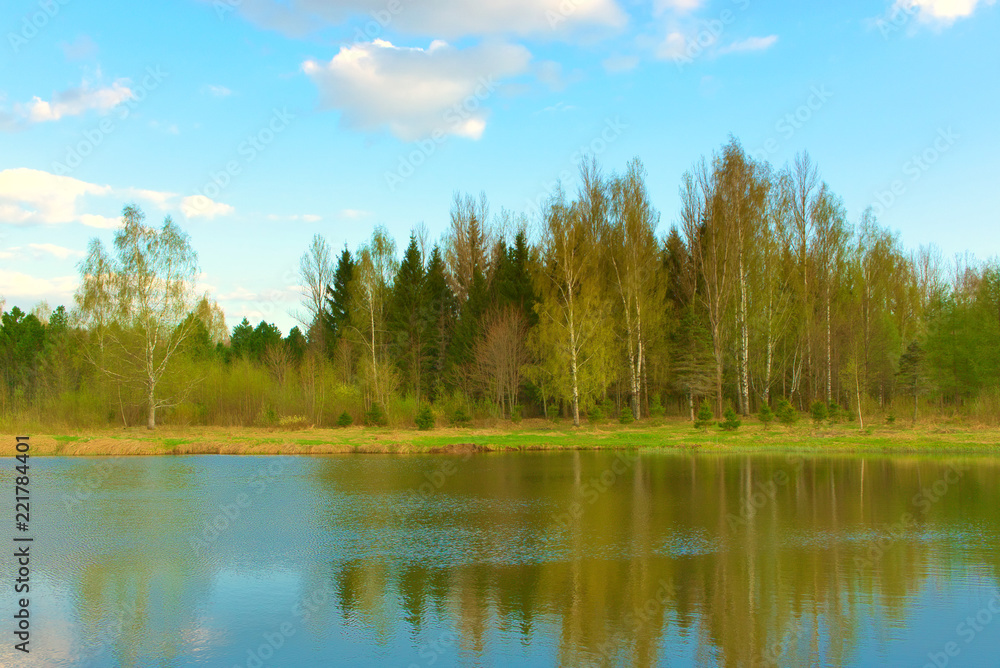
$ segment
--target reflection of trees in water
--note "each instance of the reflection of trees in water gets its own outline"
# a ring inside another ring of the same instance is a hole
[[[360,532],[377,536],[388,531],[444,530],[463,553],[454,567],[435,567],[435,560],[402,553],[390,558],[360,559],[337,566],[337,593],[346,618],[363,624],[393,620],[392,601],[399,601],[400,617],[414,635],[428,622],[428,612],[459,630],[463,652],[485,654],[489,629],[516,630],[526,642],[543,626],[556,625],[561,665],[657,665],[664,641],[681,636],[697,642],[700,661],[725,665],[793,664],[822,653],[824,663],[849,664],[861,635],[868,635],[873,617],[880,629],[905,622],[908,599],[927,585],[929,576],[959,565],[982,564],[999,580],[1000,553],[990,541],[964,542],[953,535],[1000,535],[998,461],[980,458],[933,504],[916,504],[915,498],[944,476],[952,460],[917,457],[840,457],[799,459],[785,456],[647,456],[622,475],[560,529],[557,519],[609,465],[607,454],[473,458],[426,504],[356,518]],[[419,486],[422,472],[403,465],[372,468],[363,481],[344,476],[334,465],[325,472],[343,489],[375,493]],[[908,512],[914,521],[896,540],[878,542]],[[440,498],[470,500],[468,512],[441,511]],[[512,560],[496,559],[505,549]]]
[[[107,476],[101,483],[101,492],[83,500],[69,510],[69,519],[80,536],[101,537],[100,542],[87,548],[96,554],[84,564],[66,562],[71,573],[63,573],[76,591],[80,622],[74,660],[84,665],[105,665],[111,655],[119,666],[135,665],[143,657],[158,656],[168,663],[192,648],[210,641],[198,627],[193,601],[206,599],[210,586],[208,571],[193,555],[186,536],[198,534],[202,520],[193,467],[171,465],[161,466],[149,461],[108,460]],[[87,465],[66,469],[72,490],[74,475],[86,481],[91,474]],[[123,537],[141,536],[146,542],[139,546],[126,541]],[[154,503],[142,502],[148,490],[156,490]],[[158,492],[170,489],[170,495]]]

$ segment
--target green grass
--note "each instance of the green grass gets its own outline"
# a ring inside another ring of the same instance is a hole
[[[33,436],[33,453],[83,455],[220,453],[225,454],[324,454],[357,452],[412,453],[468,448],[509,451],[575,449],[629,449],[719,452],[793,451],[823,453],[987,452],[1000,454],[1000,429],[967,425],[926,423],[917,426],[876,424],[861,432],[853,422],[815,427],[803,421],[791,427],[773,425],[768,431],[752,418],[735,432],[724,432],[717,429],[695,430],[688,421],[657,419],[624,426],[610,423],[573,429],[569,422],[555,423],[529,419],[519,424],[497,423],[489,427],[440,428],[430,431],[419,431],[415,428],[277,429],[201,427],[161,427],[152,433],[142,428],[95,431],[73,436]]]

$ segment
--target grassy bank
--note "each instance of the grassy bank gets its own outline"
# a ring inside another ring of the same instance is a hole
[[[91,456],[100,455],[267,454],[411,453],[584,449],[681,449],[711,452],[782,451],[830,452],[1000,452],[1000,429],[954,425],[876,426],[861,433],[853,424],[814,427],[810,424],[774,426],[767,430],[752,421],[735,432],[694,430],[687,421],[658,421],[624,427],[617,425],[585,426],[574,430],[569,424],[530,420],[521,424],[487,428],[444,428],[427,431],[367,428],[280,430],[214,427],[160,428],[152,432],[142,428],[30,434],[33,455]],[[3,455],[14,454],[14,434],[3,435]]]

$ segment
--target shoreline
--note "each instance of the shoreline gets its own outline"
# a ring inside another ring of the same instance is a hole
[[[732,432],[694,430],[688,421],[665,421],[624,427],[613,425],[574,427],[538,421],[488,428],[440,428],[432,430],[351,427],[290,430],[241,427],[162,427],[150,433],[146,428],[74,430],[31,433],[31,455],[42,456],[287,455],[382,454],[459,454],[497,452],[628,450],[719,453],[900,454],[1000,454],[1000,427],[973,428],[946,425],[878,426],[863,433],[849,423],[815,428],[811,425],[773,426],[767,430],[753,423]],[[3,455],[15,455],[13,432],[3,435]]]

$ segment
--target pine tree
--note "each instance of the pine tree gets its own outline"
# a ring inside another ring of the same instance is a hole
[[[349,286],[353,278],[355,263],[346,245],[338,259],[332,285],[327,286],[326,293],[326,319],[329,329],[333,335],[332,340],[338,339],[342,336],[350,318],[350,299]]]
[[[424,296],[425,273],[420,252],[415,235],[411,234],[410,240],[394,280],[389,308],[388,323],[390,342],[390,353],[402,374],[403,386],[419,400],[422,393],[421,373],[426,353],[425,327],[426,311],[422,303]]]
[[[454,329],[456,312],[455,299],[446,277],[444,261],[439,247],[435,246],[431,252],[423,285],[424,329],[423,339],[426,345],[421,378],[424,395],[433,400],[441,394],[444,388],[444,380],[452,334]]]

